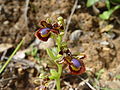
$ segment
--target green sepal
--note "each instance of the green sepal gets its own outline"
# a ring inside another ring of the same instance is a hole
[[[59,34],[56,40],[56,42],[58,47],[58,51],[59,53],[61,46],[62,38],[61,34],[60,36]]]

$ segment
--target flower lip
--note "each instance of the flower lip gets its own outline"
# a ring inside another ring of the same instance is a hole
[[[81,62],[80,64],[79,60],[75,59],[73,59],[71,60],[74,66],[78,68],[81,67]]]
[[[43,29],[38,29],[40,30],[36,31],[35,36],[39,39],[43,41],[47,41],[50,36],[50,33],[43,35],[39,32]]]
[[[85,70],[85,66],[82,60],[80,60],[74,58],[73,60],[72,58],[71,62],[74,64],[70,65],[69,66],[69,67],[71,74],[75,75],[79,75],[85,72],[86,68]]]
[[[47,37],[50,33],[50,28],[44,28],[39,31],[42,37]]]

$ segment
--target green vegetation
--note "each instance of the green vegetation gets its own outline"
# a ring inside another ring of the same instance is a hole
[[[116,5],[116,6],[112,7],[109,5],[112,4],[111,2],[120,3],[120,0],[106,0],[105,4],[106,3],[106,6],[108,10],[103,12],[102,14],[99,15],[100,18],[104,20],[108,20],[114,11],[115,11],[120,8],[120,5]],[[87,7],[90,7],[95,4],[96,2],[99,2],[100,0],[87,0]],[[110,1],[111,1],[111,2]]]

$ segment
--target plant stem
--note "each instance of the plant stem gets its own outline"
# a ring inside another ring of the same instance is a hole
[[[56,82],[57,90],[61,90],[60,85],[60,79],[62,71],[62,65],[58,64],[57,63],[58,69],[58,71],[59,75],[57,79],[56,77]]]
[[[61,90],[60,87],[60,78],[57,78],[56,81],[57,90]]]

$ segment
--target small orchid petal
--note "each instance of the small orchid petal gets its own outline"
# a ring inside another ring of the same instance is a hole
[[[55,30],[61,31],[64,30],[64,27],[57,24],[54,24],[53,27],[54,31]]]
[[[41,21],[40,25],[41,24],[44,28],[52,28],[52,25],[47,23],[46,21]]]

